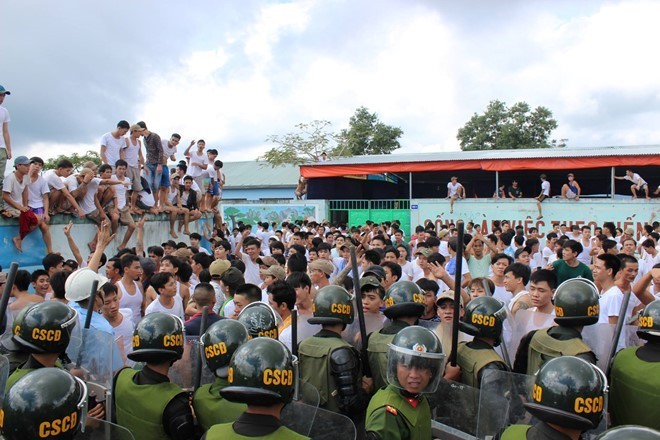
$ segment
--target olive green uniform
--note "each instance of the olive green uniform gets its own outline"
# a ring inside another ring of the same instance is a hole
[[[119,372],[116,378],[115,393],[116,418],[119,425],[129,429],[137,439],[166,440],[170,438],[166,433],[163,424],[163,417],[165,409],[171,400],[182,393],[182,389],[177,385],[170,382],[165,382],[157,384],[141,385],[134,383],[133,378],[139,371],[126,368]]]
[[[369,364],[374,382],[374,389],[379,389],[388,385],[387,376],[387,359],[388,347],[396,334],[402,329],[409,326],[405,321],[395,320],[387,326],[380,330],[369,335],[367,348]]]
[[[626,425],[637,425],[646,426],[660,431],[660,407],[656,404],[660,389],[660,362],[649,362],[639,358],[638,351],[645,349],[650,345],[642,347],[632,347],[621,350],[616,356],[612,365],[609,404],[613,426]]]
[[[244,413],[233,423],[218,424],[211,427],[202,438],[202,440],[215,440],[236,439],[257,440],[261,439],[276,440],[309,440],[309,437],[304,436],[297,433],[282,425],[280,421],[272,416]]]
[[[335,379],[331,374],[330,361],[330,353],[337,348],[346,347],[350,347],[350,345],[342,339],[339,334],[326,330],[321,330],[319,333],[302,341],[299,346],[298,353],[300,361],[301,376],[301,380],[309,383],[315,387],[319,393],[319,406],[323,408],[337,413],[341,413],[337,399],[332,393],[336,390]]]
[[[461,369],[461,382],[475,388],[480,388],[480,374],[485,366],[491,366],[499,370],[506,371],[508,370],[504,361],[495,351],[491,346],[477,339],[471,342],[463,342],[459,343],[457,351],[457,362]]]
[[[427,440],[432,438],[431,423],[431,409],[426,397],[422,396],[418,399],[406,398],[402,395],[400,390],[389,384],[388,386],[379,390],[372,398],[367,409],[366,423],[365,427],[367,432],[375,432],[384,440],[398,439],[405,440]]]
[[[545,423],[540,422],[533,426],[525,425],[512,425],[505,429],[502,433],[495,437],[496,440],[570,440],[570,437],[552,428]]]
[[[534,375],[542,365],[550,359],[565,356],[578,356],[590,354],[593,355],[592,350],[579,336],[579,332],[573,329],[565,328],[559,329],[551,326],[550,328],[542,329],[535,332],[529,344],[528,350],[527,369],[527,374]],[[550,335],[553,329],[566,331],[572,330],[578,335],[569,339],[558,339]]]
[[[30,372],[42,368],[46,367],[43,365],[33,357],[29,356],[26,362],[12,372],[8,378],[6,383],[5,392],[9,390],[20,378],[24,376]],[[63,368],[61,363],[58,359],[55,364],[55,368]]]
[[[228,386],[228,382],[226,378],[216,378],[215,383],[202,386],[195,391],[193,405],[198,422],[205,432],[213,425],[233,422],[247,409],[247,405],[240,403],[231,402],[223,398],[220,394],[220,390]]]

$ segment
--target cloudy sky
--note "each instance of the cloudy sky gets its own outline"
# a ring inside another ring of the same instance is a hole
[[[49,1],[21,0],[2,3],[0,83],[13,92],[4,102],[13,117],[10,126],[14,154],[50,156],[99,148],[100,135],[113,129],[119,119],[145,120],[151,129],[164,137],[175,131],[183,135],[182,145],[193,139],[206,138],[208,147],[217,147],[224,161],[254,159],[272,146],[264,140],[268,135],[286,134],[299,122],[328,119],[336,131],[345,127],[356,108],[365,105],[386,123],[403,128],[402,152],[433,152],[459,149],[455,133],[473,113],[483,111],[490,100],[499,99],[511,104],[520,100],[551,108],[559,124],[553,138],[568,138],[571,147],[660,144],[660,78],[657,43],[660,39],[660,1],[375,0],[244,1],[202,0],[187,2],[164,0],[93,2],[86,0]]]

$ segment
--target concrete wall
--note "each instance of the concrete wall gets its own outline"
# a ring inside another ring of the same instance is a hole
[[[649,222],[652,214],[655,213],[656,219],[660,216],[660,200],[630,199],[619,200],[603,199],[583,199],[576,201],[561,199],[548,199],[542,203],[543,218],[539,220],[535,199],[477,199],[457,200],[454,205],[454,213],[450,213],[449,199],[412,199],[411,204],[411,227],[431,221],[438,225],[456,221],[460,219],[481,224],[483,233],[490,232],[491,221],[507,219],[514,225],[522,224],[525,228],[537,227],[540,233],[548,232],[554,223],[566,223],[569,227],[573,224],[599,226],[610,220],[623,229],[631,227],[638,232],[642,231],[644,224]]]
[[[295,192],[295,186],[288,188],[272,188],[262,189],[258,188],[250,189],[223,189],[223,199],[233,199],[255,201],[259,201],[262,199],[277,199],[284,200],[288,199],[295,200],[294,190]]]

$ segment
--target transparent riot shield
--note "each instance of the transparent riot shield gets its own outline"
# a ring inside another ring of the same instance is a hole
[[[200,385],[212,384],[216,379],[215,373],[210,370],[206,361],[206,357],[204,355],[204,349],[203,344],[199,340],[198,349],[200,352],[199,356],[202,362],[201,377]]]
[[[614,324],[602,323],[598,323],[593,325],[585,326],[582,331],[582,340],[590,347],[597,357],[597,365],[602,371],[607,371],[609,358],[616,326]]]
[[[350,343],[355,348],[359,350],[362,349],[362,344],[360,330],[360,325],[357,314],[356,314],[354,322],[347,326],[345,330],[342,333],[342,339]],[[368,335],[383,328],[384,324],[388,321],[382,314],[364,313],[366,334]]]
[[[319,400],[319,394],[317,389],[312,385],[306,382],[299,382],[298,398],[287,404],[283,409],[281,415],[281,422],[290,429],[302,435],[309,436],[314,421],[318,410]]]
[[[2,404],[4,397],[5,390],[6,384],[9,374],[10,365],[8,359],[4,356],[0,356],[0,409],[2,408]]]
[[[118,425],[102,420],[88,417],[84,432],[79,432],[75,437],[76,440],[135,440],[131,432],[127,429]]]
[[[432,329],[436,334],[440,340],[443,352],[448,356],[452,349],[452,323],[442,322],[433,329]],[[468,342],[473,340],[473,336],[467,334],[463,332],[459,331],[458,334],[458,342]],[[423,325],[429,329],[430,325]]]
[[[554,315],[528,310],[519,310],[510,322],[510,332],[503,332],[504,339],[511,363],[515,361],[516,354],[521,341],[529,332],[556,325],[554,321]]]
[[[121,357],[112,334],[92,328],[81,330],[79,336],[74,336],[67,349],[67,354],[72,363],[71,373],[85,381],[88,387],[90,411],[99,404],[105,403],[106,417],[111,417],[110,397],[114,371],[122,367]],[[77,338],[82,338],[77,342]]]
[[[442,380],[439,385],[435,393],[427,395],[433,411],[433,419],[442,425],[450,427],[458,431],[474,436],[476,433],[479,399],[479,389],[457,382]]]
[[[315,440],[333,440],[337,439],[348,440],[355,440],[357,436],[357,430],[352,420],[346,416],[319,408],[314,419],[309,436]]]
[[[195,378],[198,372],[205,369],[202,362],[202,354],[200,340],[199,336],[186,337],[182,358],[173,363],[168,374],[171,382],[180,386],[183,390],[190,391],[194,391],[195,385]]]
[[[312,315],[298,315],[297,337],[298,344],[304,340],[316,334],[322,329],[320,325],[309,324],[308,319],[312,317]]]
[[[478,417],[476,433],[477,438],[485,438],[489,436],[493,436],[511,424],[530,424],[531,418],[522,404],[531,400],[531,394],[534,382],[534,376],[494,370],[487,371],[483,373],[480,391]]]

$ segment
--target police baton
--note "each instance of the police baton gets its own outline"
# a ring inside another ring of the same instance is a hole
[[[294,357],[299,366],[298,354],[297,339],[297,310],[293,309],[291,312],[291,350]],[[300,379],[299,374],[299,368],[296,368],[295,371],[296,376],[294,386],[294,400],[298,401],[299,397],[299,383]]]
[[[608,359],[607,366],[607,370],[606,374],[609,378],[613,362],[617,349],[618,343],[625,323],[625,317],[631,294],[632,293],[628,292],[624,294],[619,313],[619,318],[616,325],[611,347]]]
[[[8,306],[8,302],[10,298],[12,289],[15,281],[15,277],[19,266],[17,262],[12,262],[10,266],[9,272],[7,276],[2,296],[0,299],[0,334],[1,336],[4,332],[7,325],[5,321],[5,314]]]
[[[360,352],[362,360],[362,366],[363,374],[368,377],[373,377],[368,359],[367,346],[367,334],[363,308],[357,263],[357,255],[355,246],[351,246],[350,249],[351,266],[355,300],[359,323],[361,342],[361,348]]]
[[[202,368],[202,358],[203,350],[200,354],[198,361],[195,365],[195,373],[194,388],[195,390],[199,388],[201,384]],[[201,320],[199,333],[200,337],[204,334],[207,328],[208,322],[208,306],[203,306],[202,311]],[[201,345],[201,341],[197,341]]]
[[[92,284],[90,295],[88,299],[88,305],[84,324],[83,329],[82,340],[82,344],[79,351],[75,365],[75,368],[79,368],[82,362],[82,358],[85,347],[85,341],[87,338],[86,332],[83,330],[89,330],[91,323],[92,315],[94,312],[94,308],[99,282],[98,280],[94,280]]]
[[[459,325],[460,309],[461,292],[462,270],[464,230],[464,222],[460,220],[456,222],[457,232],[458,230],[456,253],[454,299],[454,305],[452,329],[452,346],[449,361],[452,366],[456,366]]]

